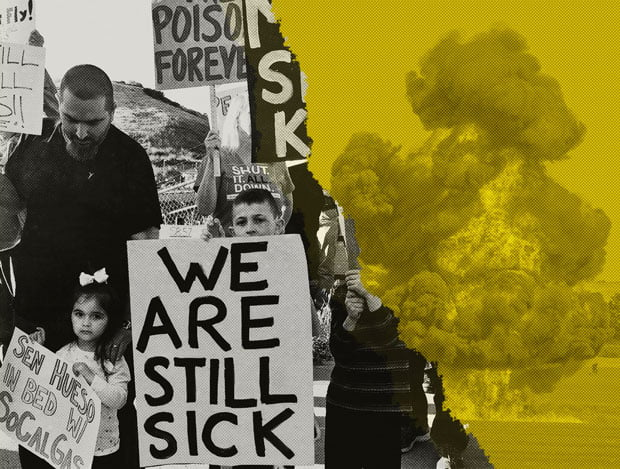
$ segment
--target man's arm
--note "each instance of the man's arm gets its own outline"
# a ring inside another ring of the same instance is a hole
[[[145,230],[130,235],[130,240],[142,240],[155,239],[159,239],[159,231],[160,231],[158,227],[151,226]]]
[[[129,307],[126,308],[125,322],[126,326],[121,327],[115,334],[113,339],[106,348],[105,353],[105,357],[115,364],[124,354],[131,341],[131,337]],[[144,230],[130,235],[129,240],[138,240],[159,239],[159,228],[152,226]]]
[[[145,150],[134,141],[133,146],[135,154],[128,159],[127,182],[127,191],[125,201],[125,231],[128,240],[136,240],[159,239],[159,226],[162,221],[158,196],[152,167]],[[129,305],[127,302],[125,310],[125,324],[117,331],[105,350],[105,357],[115,364],[123,355],[131,340]]]
[[[127,327],[122,327],[116,332],[112,341],[108,345],[105,352],[106,358],[115,363],[122,357],[126,349],[130,345],[131,339],[130,320],[129,309],[127,306],[126,311],[126,321]],[[144,230],[133,234],[128,238],[131,240],[138,240],[159,239],[159,228],[152,226]]]
[[[44,77],[44,113],[46,116],[55,120],[59,119],[59,105],[57,96],[58,91],[54,83],[47,70],[45,68]],[[44,39],[38,30],[34,29],[29,36],[29,45],[39,47],[44,47]]]
[[[122,223],[126,239],[131,240],[154,239],[158,238],[159,228],[162,222],[161,209],[152,166],[146,151],[135,141],[126,142],[127,164],[125,176],[124,210]]]
[[[204,158],[204,168],[201,180],[198,181],[199,185],[196,200],[198,213],[203,216],[212,215],[217,207],[217,199],[219,188],[219,183],[220,179],[216,173],[215,163],[215,159],[220,157],[220,150],[208,148]]]

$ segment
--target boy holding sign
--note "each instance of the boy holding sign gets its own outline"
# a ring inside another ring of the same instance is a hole
[[[232,225],[230,229],[230,235],[234,237],[261,236],[280,235],[284,233],[285,225],[280,207],[271,193],[265,189],[250,189],[241,192],[233,201],[231,213]],[[202,238],[207,241],[213,238],[214,231],[221,237],[225,236],[224,229],[218,219],[208,218],[207,223],[207,228],[203,231]],[[311,300],[312,324],[313,337],[317,335],[320,327],[314,304]],[[244,468],[269,468],[273,466],[235,466],[239,469]],[[318,437],[318,426],[315,424],[315,438]],[[284,466],[285,468],[294,466]]]
[[[284,234],[285,224],[281,214],[281,209],[272,194],[267,189],[248,189],[240,193],[233,201],[231,213],[232,225],[229,229],[230,235],[235,237],[280,235]],[[209,217],[207,221],[207,226],[200,237],[206,241],[212,239],[215,232],[218,237],[225,237],[225,231],[218,219]],[[318,334],[320,326],[313,302],[311,306],[312,314],[312,327],[313,337]]]
[[[281,216],[279,207],[271,193],[264,189],[250,189],[242,192],[234,199],[230,216],[232,224],[229,228],[229,236],[267,236],[284,234],[284,221]],[[202,236],[205,241],[214,237],[213,232],[220,237],[227,236],[218,218],[207,218],[207,227]]]

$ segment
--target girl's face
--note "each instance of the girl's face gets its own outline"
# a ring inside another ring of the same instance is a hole
[[[90,351],[94,351],[98,341],[105,331],[108,323],[108,316],[99,303],[96,297],[92,296],[81,296],[74,305],[71,315],[71,320],[74,334],[76,335],[80,348]]]

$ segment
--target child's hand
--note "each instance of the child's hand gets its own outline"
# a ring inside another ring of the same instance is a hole
[[[382,303],[380,298],[368,292],[363,285],[361,281],[360,270],[350,270],[346,272],[345,277],[348,292],[352,292],[364,299],[370,311],[375,311],[381,307]]]
[[[206,220],[206,224],[201,234],[201,240],[208,241],[216,237],[225,237],[224,230],[219,220],[209,215]]]
[[[347,290],[355,293],[361,297],[365,298],[370,295],[363,285],[361,279],[360,270],[356,269],[357,270],[350,270],[346,272],[345,277],[346,282],[347,286]]]
[[[30,33],[29,40],[29,45],[34,46],[42,47],[44,44],[44,39],[40,32],[39,31],[35,29]]]
[[[85,370],[91,371],[87,364],[83,362],[75,362],[72,367],[74,374],[79,375],[84,375],[87,371]]]
[[[90,386],[95,378],[95,375],[88,365],[83,362],[75,362],[72,367],[74,374],[79,376],[83,376]]]
[[[38,343],[38,344],[42,345],[46,342],[45,341],[46,336],[45,331],[42,327],[37,327],[34,333],[29,334],[29,338],[33,341]]]
[[[318,420],[317,419],[315,415],[314,417],[314,441],[319,441],[321,438],[321,431]]]
[[[221,144],[221,140],[217,132],[212,130],[210,130],[205,139],[204,142],[206,149],[215,149],[220,148]]]
[[[352,319],[357,320],[360,316],[364,309],[365,304],[365,300],[353,291],[349,290],[346,295],[345,300],[345,305],[348,315]]]

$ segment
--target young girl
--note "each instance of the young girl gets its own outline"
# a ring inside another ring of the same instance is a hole
[[[127,384],[130,379],[130,372],[127,363],[122,357],[114,363],[104,359],[104,350],[112,338],[114,331],[118,330],[122,321],[120,307],[112,288],[106,283],[98,283],[93,277],[80,275],[81,284],[74,292],[72,310],[70,314],[70,321],[75,340],[61,348],[57,353],[63,359],[72,364],[74,373],[83,376],[101,400],[101,416],[92,469],[122,467],[119,454],[119,425],[116,412],[127,402]],[[20,460],[24,469],[51,467],[39,458],[20,447]],[[35,340],[41,339],[34,334],[30,336]]]

